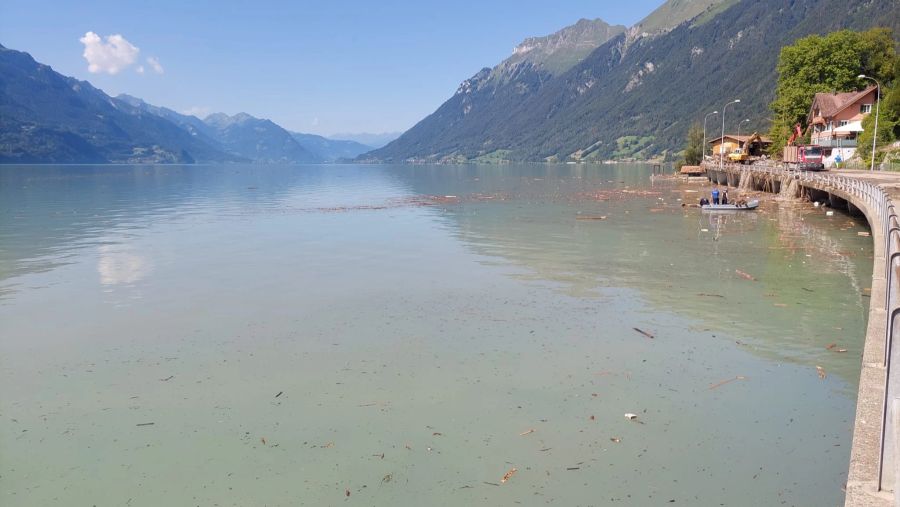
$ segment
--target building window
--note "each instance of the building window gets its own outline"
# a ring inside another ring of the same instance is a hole
[[[849,120],[840,120],[838,126],[841,127],[845,126],[849,124]]]
[[[866,114],[871,113],[872,108],[872,104],[861,104],[860,109],[860,113],[862,114]]]

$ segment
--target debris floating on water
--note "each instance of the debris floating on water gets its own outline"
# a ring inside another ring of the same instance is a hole
[[[745,376],[736,376],[734,377],[717,383],[710,386],[708,390],[713,390],[717,388],[732,382],[739,380],[745,380]]]
[[[520,433],[519,436],[523,436],[528,435],[535,432],[535,430],[533,429],[529,429],[525,431]]]
[[[822,366],[816,365],[817,374],[820,379],[824,379],[828,376],[827,375],[824,368]]]
[[[275,395],[275,399],[276,398],[280,397],[283,393],[283,391],[281,391]]]
[[[624,416],[626,419],[631,420],[635,420],[639,417],[635,414],[631,413],[625,413]]]
[[[154,422],[148,422],[144,423],[139,423],[135,426],[151,426],[155,424]]]
[[[756,278],[749,274],[739,269],[734,270],[738,275],[747,280],[752,281],[756,281]]]
[[[639,328],[635,327],[633,329],[639,333],[651,339],[654,339],[655,337],[654,335]]]
[[[502,477],[501,482],[501,483],[505,483],[518,471],[517,468],[513,467]]]

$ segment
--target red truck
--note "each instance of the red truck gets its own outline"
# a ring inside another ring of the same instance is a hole
[[[800,123],[796,123],[794,127],[793,131],[783,151],[783,161],[786,167],[790,169],[794,169],[814,171],[824,171],[823,154],[822,148],[818,146],[813,146],[805,145],[795,146],[792,144],[804,136]]]
[[[793,169],[816,171],[824,171],[823,154],[822,148],[818,146],[789,146],[784,146],[783,161],[788,168]]]

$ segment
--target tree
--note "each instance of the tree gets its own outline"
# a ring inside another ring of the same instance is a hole
[[[699,123],[694,123],[687,132],[687,144],[683,153],[683,160],[678,164],[679,168],[684,165],[697,165],[702,161],[704,149],[703,142],[703,131]]]
[[[824,92],[862,90],[868,83],[856,78],[861,73],[883,81],[893,73],[895,56],[894,43],[889,29],[874,28],[865,32],[845,30],[834,32],[825,36],[814,35],[799,39],[793,44],[782,48],[777,66],[779,76],[776,89],[776,97],[770,106],[774,113],[774,120],[770,133],[773,143],[770,151],[774,154],[780,153],[787,140],[792,126],[797,123],[806,126],[807,118],[815,93]]]
[[[900,74],[900,55],[894,57],[894,60],[890,75],[885,77],[881,82],[881,99],[878,109],[878,136],[875,148],[886,146],[900,137],[900,88],[897,79]],[[857,155],[864,161],[871,160],[876,108],[873,108],[872,114],[867,115],[862,122],[863,132],[858,136]],[[878,153],[876,148],[876,164],[884,158],[884,153]]]

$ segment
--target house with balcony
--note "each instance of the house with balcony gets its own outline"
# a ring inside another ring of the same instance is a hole
[[[825,93],[816,93],[813,100],[808,116],[808,124],[811,129],[810,143],[823,148],[826,166],[832,165],[838,155],[844,160],[854,156],[857,143],[857,137],[863,130],[861,122],[874,109],[877,96],[876,87],[870,86],[861,91]]]

